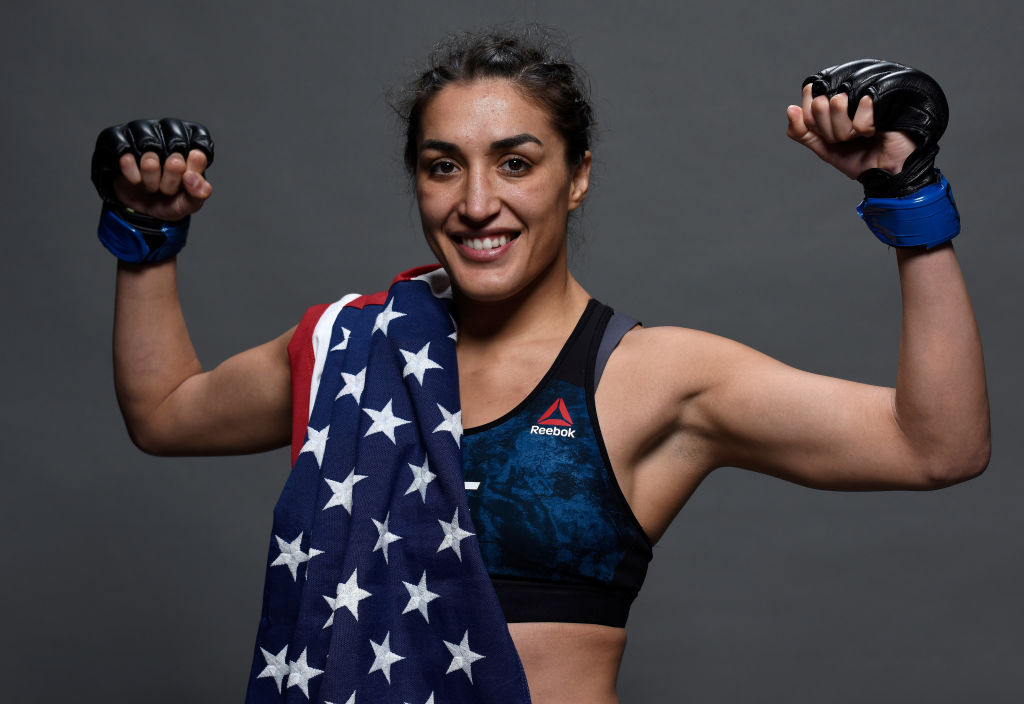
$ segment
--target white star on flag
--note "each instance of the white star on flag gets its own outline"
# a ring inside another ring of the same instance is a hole
[[[389,631],[381,644],[377,644],[371,638],[370,643],[374,651],[375,659],[368,673],[369,674],[377,671],[381,671],[390,685],[390,671],[392,664],[405,659],[405,658],[391,651],[389,643],[390,633]]]
[[[266,661],[266,667],[256,678],[272,677],[277,685],[280,694],[282,687],[283,678],[289,674],[289,667],[286,661],[287,645],[285,645],[280,652],[275,655],[261,647],[260,649]]]
[[[475,534],[460,528],[458,514],[458,507],[456,509],[451,522],[446,522],[442,520],[437,520],[441,526],[445,536],[440,545],[437,551],[438,553],[450,547],[455,553],[461,562],[461,541]]]
[[[386,564],[388,562],[388,546],[392,543],[402,539],[400,536],[390,533],[388,527],[390,512],[388,512],[383,523],[380,522],[375,519],[371,519],[377,528],[379,537],[372,551],[382,550]]]
[[[408,462],[408,466],[411,470],[413,474],[413,480],[406,492],[405,495],[418,491],[424,504],[426,500],[427,485],[436,478],[436,474],[430,471],[428,465],[428,460],[425,456],[423,466],[418,466]]]
[[[379,411],[367,408],[362,410],[374,420],[364,436],[364,438],[376,433],[384,433],[393,443],[397,444],[394,431],[398,427],[410,423],[411,421],[394,416],[392,410],[392,406],[393,398]]]
[[[425,569],[417,586],[410,583],[403,581],[403,583],[410,595],[410,599],[402,613],[405,614],[415,610],[419,611],[427,623],[429,623],[428,610],[428,604],[439,597],[439,595],[428,590],[426,582],[426,572]]]
[[[309,699],[308,686],[309,680],[323,673],[324,671],[307,665],[306,658],[307,649],[303,649],[299,659],[288,664],[290,669],[287,687],[298,686],[305,696]]]
[[[425,703],[426,704],[434,704],[434,696],[433,691]],[[405,704],[409,704],[407,703],[402,703]]]
[[[475,662],[485,658],[485,656],[472,652],[469,647],[468,640],[468,631],[467,629],[460,644],[457,645],[444,640],[444,642],[453,657],[452,661],[446,674],[449,674],[457,670],[462,670],[467,676],[472,684],[471,665]]]
[[[327,628],[333,624],[335,612],[342,608],[347,608],[358,621],[358,611],[359,601],[371,596],[370,592],[360,588],[357,582],[357,569],[354,569],[347,582],[337,584],[336,595],[334,599],[326,595],[322,595],[332,610],[331,615],[322,628]]]
[[[307,561],[316,556],[323,554],[323,551],[318,550],[311,547],[308,554],[302,551],[301,544],[303,534],[301,531],[298,536],[290,543],[275,535],[281,554],[270,564],[273,566],[286,565],[290,570],[294,580],[297,581],[297,569],[300,564]]]
[[[381,330],[385,336],[388,334],[388,327],[391,321],[397,318],[405,316],[405,313],[397,312],[393,311],[393,299],[390,299],[383,311],[379,313],[375,321],[371,335],[375,333],[377,330]]]
[[[357,403],[361,401],[361,395],[365,386],[365,377],[367,369],[365,367],[356,374],[341,373],[344,385],[335,398],[335,401],[346,395],[351,395]]]
[[[355,484],[368,477],[365,475],[356,475],[354,468],[344,481],[340,482],[325,478],[333,493],[323,510],[340,505],[344,507],[351,516],[353,501],[353,489]]]
[[[428,342],[416,353],[409,352],[405,350],[399,350],[403,356],[406,362],[403,372],[403,378],[413,374],[422,387],[424,372],[430,369],[443,369],[443,367],[429,358],[428,354],[430,343]]]
[[[461,447],[462,426],[461,417],[461,409],[453,414],[447,411],[440,403],[436,404],[442,415],[443,419],[441,423],[433,430],[434,433],[441,432],[450,432],[457,445]]]
[[[326,443],[328,439],[329,425],[320,430],[316,430],[311,427],[307,427],[307,439],[301,449],[299,454],[307,452],[313,452],[319,468],[322,463]]]
[[[351,333],[351,332],[348,328],[342,327],[341,331],[343,335],[343,340],[339,343],[330,349],[330,351],[337,351],[346,350],[347,348]]]

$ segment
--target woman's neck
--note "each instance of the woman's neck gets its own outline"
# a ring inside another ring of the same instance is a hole
[[[482,301],[470,299],[454,291],[455,314],[458,327],[458,344],[461,351],[519,340],[561,334],[566,330],[571,331],[589,300],[589,295],[567,269],[563,269],[564,275],[550,277],[529,286],[509,299],[498,301]]]

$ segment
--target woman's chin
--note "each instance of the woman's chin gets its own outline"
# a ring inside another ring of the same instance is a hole
[[[467,303],[496,303],[508,300],[515,296],[523,287],[504,277],[472,275],[462,276],[449,270],[450,275],[453,281],[453,289],[460,300]]]

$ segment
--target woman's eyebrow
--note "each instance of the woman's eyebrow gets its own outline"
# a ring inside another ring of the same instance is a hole
[[[523,144],[531,142],[543,147],[543,143],[538,138],[531,134],[527,133],[522,133],[517,135],[505,138],[492,142],[490,146],[492,151],[498,151],[515,148]]]
[[[420,151],[433,150],[448,154],[453,154],[461,152],[455,144],[434,139],[425,139],[420,147]]]
[[[490,151],[499,151],[512,149],[526,143],[534,143],[543,147],[543,143],[539,138],[529,133],[520,133],[520,134],[493,141],[490,145]],[[461,152],[458,146],[453,143],[434,139],[425,139],[420,147],[420,151],[433,150],[446,154],[457,154]]]

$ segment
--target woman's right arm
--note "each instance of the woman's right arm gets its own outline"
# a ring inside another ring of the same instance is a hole
[[[118,401],[132,441],[147,453],[162,455],[230,454],[260,451],[287,445],[290,432],[290,372],[287,346],[293,331],[289,331],[274,340],[231,357],[210,371],[203,371],[189,337],[177,293],[175,258],[152,264],[118,264],[113,348],[115,385]],[[157,155],[149,151],[137,159],[129,153],[120,158],[121,175],[114,180],[114,192],[121,203],[141,213],[163,220],[176,221],[198,210],[213,190],[202,175],[207,163],[203,152],[193,149],[186,158],[172,153],[162,166]]]
[[[287,350],[292,330],[271,341],[231,357],[209,371],[203,371],[191,343],[177,295],[174,258],[154,265],[118,264],[114,335],[114,372],[116,395],[132,441],[147,453],[162,455],[198,455],[247,453],[281,447],[289,442],[291,405],[289,360]]]

